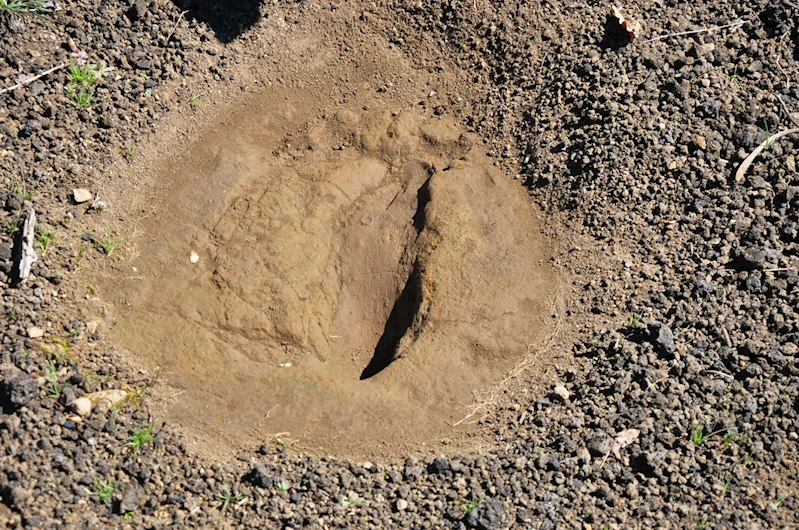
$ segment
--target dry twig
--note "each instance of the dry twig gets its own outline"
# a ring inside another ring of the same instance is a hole
[[[476,423],[487,417],[491,407],[497,404],[502,392],[511,381],[519,377],[539,359],[540,354],[549,350],[553,345],[561,330],[562,324],[562,319],[558,319],[552,331],[537,344],[528,344],[526,356],[506,374],[504,379],[482,393],[475,393],[475,402],[467,407],[469,413],[451,426],[457,426],[468,421],[468,423]],[[551,308],[558,307],[561,302],[560,295],[551,300]],[[469,421],[480,412],[484,413],[475,420]]]
[[[173,27],[168,35],[166,40],[164,44],[166,46],[169,42],[171,38],[176,30],[180,22],[188,11],[184,9],[180,14]]]
[[[736,182],[743,183],[745,179],[745,174],[747,170],[759,154],[767,147],[773,144],[775,141],[784,136],[799,133],[799,128],[795,128],[782,131],[769,137],[750,154],[741,165],[736,173],[735,178]]]
[[[30,273],[31,267],[38,259],[34,245],[36,216],[33,207],[26,218],[23,228],[22,243],[22,252],[19,264],[19,279],[21,284],[25,282]]]
[[[31,78],[1,90],[0,91],[0,95],[15,90],[33,82],[49,74],[65,67],[70,63],[64,63],[60,64],[41,73]]]
[[[734,377],[732,374],[728,374],[720,371],[714,370],[705,370],[704,372],[708,374],[718,375],[719,376],[733,381]]]
[[[674,33],[657,37],[643,41],[642,43],[648,43],[673,37],[691,35],[719,30],[723,29],[732,28],[736,29],[746,23],[747,19],[740,19],[732,23],[725,25],[682,32]]]

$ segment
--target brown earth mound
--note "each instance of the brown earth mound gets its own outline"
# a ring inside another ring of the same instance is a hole
[[[536,217],[522,190],[507,180],[450,121],[432,119],[421,123],[411,114],[342,111],[305,126],[300,132],[283,136],[273,133],[294,118],[290,103],[278,111],[264,111],[259,128],[200,139],[178,164],[164,165],[162,178],[175,183],[158,214],[142,223],[146,236],[138,238],[139,255],[132,264],[142,279],[125,285],[119,295],[120,316],[113,332],[122,344],[160,369],[171,385],[183,391],[170,407],[169,415],[185,426],[226,439],[231,447],[279,433],[309,448],[348,452],[419,444],[443,433],[461,416],[474,391],[491,385],[549,330],[548,300],[554,280],[545,264]]]

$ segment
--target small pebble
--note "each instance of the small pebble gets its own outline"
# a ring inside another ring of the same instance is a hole
[[[82,397],[74,400],[71,405],[77,414],[84,417],[90,415],[92,408],[92,402],[88,398]]]
[[[562,385],[557,385],[554,389],[554,393],[561,397],[564,401],[568,401],[570,397],[570,392]]]
[[[73,195],[74,201],[78,204],[90,201],[94,198],[93,194],[89,190],[83,189],[73,189]]]

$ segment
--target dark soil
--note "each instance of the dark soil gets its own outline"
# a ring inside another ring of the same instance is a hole
[[[658,0],[622,6],[644,29],[634,42],[617,29],[605,3],[451,2],[272,2],[232,10],[221,2],[168,3],[142,0],[130,3],[73,2],[44,17],[0,21],[0,90],[85,53],[91,62],[103,60],[116,70],[97,84],[89,107],[77,109],[68,95],[66,68],[0,96],[0,168],[2,172],[0,263],[3,303],[0,367],[0,521],[10,528],[240,527],[267,528],[796,528],[799,421],[799,274],[797,135],[782,137],[759,155],[741,183],[733,177],[743,159],[763,141],[799,121],[799,9],[793,1],[685,4]],[[72,188],[100,190],[138,185],[124,166],[155,159],[166,137],[191,137],[240,91],[288,88],[317,56],[332,55],[354,64],[388,47],[402,52],[418,71],[414,84],[374,80],[355,86],[341,73],[335,104],[358,105],[357,94],[396,90],[422,114],[451,116],[484,141],[487,153],[511,178],[525,183],[534,202],[549,215],[544,232],[556,245],[549,262],[571,283],[565,310],[555,315],[563,331],[550,345],[572,362],[551,376],[549,395],[526,391],[535,384],[520,369],[470,418],[490,449],[468,452],[413,453],[374,463],[305,454],[278,439],[244,450],[235,461],[198,457],[183,428],[150,413],[162,406],[140,390],[162,384],[105,336],[104,321],[114,315],[83,274],[106,267],[111,274],[116,203],[101,211],[72,203]],[[29,281],[11,286],[13,255],[19,247],[19,222],[32,206],[39,217],[38,234],[54,233],[54,241],[43,241]],[[76,418],[68,403],[84,393],[119,387],[139,391],[117,410],[102,406],[84,419]],[[645,42],[654,37],[733,23],[742,18],[741,26]],[[266,78],[254,74],[259,63],[291,75]],[[623,448],[614,439],[631,428],[639,435]],[[435,94],[412,94],[421,78]]]

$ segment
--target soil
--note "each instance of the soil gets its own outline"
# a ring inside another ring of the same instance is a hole
[[[4,306],[0,383],[0,521],[10,528],[699,528],[796,528],[799,412],[799,274],[797,135],[771,138],[799,121],[799,9],[792,1],[682,4],[657,0],[620,6],[643,27],[632,40],[603,2],[546,4],[537,2],[137,2],[72,2],[40,17],[0,18],[0,89],[83,58],[114,68],[92,86],[90,102],[78,104],[67,67],[0,94],[0,166],[2,173],[0,267]],[[34,208],[39,258],[24,284],[16,279],[22,219]],[[129,391],[128,400],[77,416],[75,398],[115,387]],[[769,144],[740,180],[735,175],[743,160],[762,142]],[[75,187],[99,194],[105,206],[73,200]]]
[[[278,434],[298,440],[298,446],[333,454],[384,455],[433,441],[463,416],[474,391],[490,386],[552,328],[551,307],[556,282],[544,258],[536,216],[519,186],[512,185],[450,120],[434,118],[421,122],[408,113],[321,110],[311,95],[294,90],[292,97],[264,106],[265,94],[251,95],[228,114],[231,126],[212,125],[175,160],[164,161],[152,174],[158,200],[147,199],[149,211],[140,223],[141,210],[122,218],[122,224],[137,223],[136,234],[126,237],[126,244],[136,248],[135,257],[120,261],[119,269],[97,284],[120,314],[110,333],[113,340],[163,373],[171,394],[180,393],[165,418],[195,429],[197,439],[212,445],[217,457]],[[98,274],[88,266],[83,276],[88,282]],[[195,249],[199,260],[193,264],[189,256]]]

